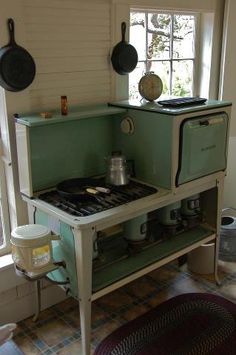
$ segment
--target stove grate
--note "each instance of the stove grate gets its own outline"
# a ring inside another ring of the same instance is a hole
[[[105,185],[104,182],[100,186],[108,187],[110,190],[109,194],[100,192],[97,196],[91,196],[91,200],[82,202],[77,199],[67,199],[63,196],[56,190],[52,190],[39,195],[39,199],[44,201],[58,208],[63,211],[68,213],[74,216],[85,217],[119,206],[123,204],[131,202],[150,195],[155,193],[158,191],[156,188],[131,180],[129,184],[122,186],[115,186]]]

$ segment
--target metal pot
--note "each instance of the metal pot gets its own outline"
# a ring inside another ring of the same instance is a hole
[[[128,168],[126,158],[120,153],[122,152],[113,152],[111,157],[107,158],[107,165],[108,165],[107,169],[106,182],[109,184],[118,186],[123,185],[125,185],[129,183],[129,179]]]
[[[177,225],[181,220],[180,210],[181,206],[181,201],[178,201],[162,208],[159,211],[159,218],[158,218],[161,224],[166,225]]]
[[[181,206],[181,214],[184,216],[194,216],[199,214],[200,212],[200,194],[196,194],[194,195],[183,200],[182,199]]]
[[[135,242],[144,240],[146,239],[147,231],[147,215],[145,214],[140,216],[139,216],[128,221],[124,223],[124,229],[125,239],[127,239],[129,241]]]

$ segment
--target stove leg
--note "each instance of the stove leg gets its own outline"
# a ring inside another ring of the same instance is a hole
[[[219,236],[217,236],[215,242],[215,252],[214,269],[214,275],[215,281],[217,286],[220,286],[221,284],[221,283],[218,273],[218,259],[219,243]]]
[[[82,355],[90,355],[90,349],[91,327],[91,306],[92,284],[92,261],[93,243],[93,239],[94,233],[96,233],[94,229],[86,229],[81,231],[79,230],[73,230],[75,243],[76,263],[77,272],[78,292],[80,315],[81,338],[82,344]]]
[[[36,297],[36,312],[33,318],[34,323],[36,321],[37,321],[41,308],[41,292],[40,283],[40,279],[39,279],[35,281]]]
[[[219,287],[221,284],[221,282],[218,273],[218,261],[220,242],[220,236],[221,220],[221,216],[223,205],[224,182],[224,179],[218,179],[217,182],[217,219],[215,247],[215,257],[214,274],[216,283]]]

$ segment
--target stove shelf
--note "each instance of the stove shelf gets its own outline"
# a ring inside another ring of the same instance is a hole
[[[25,126],[31,127],[48,125],[60,123],[64,123],[81,119],[86,119],[90,118],[101,117],[125,113],[127,110],[124,108],[111,107],[105,104],[101,105],[102,104],[98,105],[74,107],[72,107],[68,115],[64,116],[58,111],[52,111],[52,118],[46,119],[41,117],[39,113],[27,114],[23,116],[16,117],[16,122]]]
[[[122,255],[122,250],[118,250],[117,247],[104,251],[104,257],[106,257],[106,252],[110,254],[107,257],[108,261],[117,258],[117,252],[120,256],[116,262],[108,263],[107,267],[105,266],[93,271],[93,284],[92,286],[93,294],[121,280],[142,269],[169,257],[173,256],[172,260],[176,258],[175,254],[178,253],[182,255],[189,251],[188,248],[199,246],[207,240],[215,239],[215,235],[213,231],[208,228],[207,226],[201,225],[177,235],[159,243],[152,245],[153,246],[133,255],[128,255],[126,249],[126,243],[121,244],[121,248],[123,248],[123,258]]]

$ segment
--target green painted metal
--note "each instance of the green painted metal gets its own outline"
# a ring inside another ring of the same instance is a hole
[[[128,116],[132,118],[135,128],[133,135],[128,135],[121,132],[120,125],[122,118],[117,119],[114,123],[115,132],[114,137],[115,138],[114,142],[115,150],[121,150],[126,155],[127,159],[134,159],[135,163],[136,177],[139,179],[151,184],[167,188],[171,187],[172,140],[173,116],[136,110],[128,110]]]
[[[64,261],[66,265],[66,269],[61,267],[57,270],[53,271],[48,274],[48,277],[54,281],[64,281],[69,277],[69,282],[68,289],[69,287],[69,292],[73,297],[77,298],[78,294],[77,280],[76,265],[75,248],[74,243],[74,236],[71,227],[63,222],[59,221],[59,233],[61,240],[59,241],[52,241],[53,253],[53,257],[55,261]],[[35,215],[35,223],[41,224],[46,226],[50,228],[50,218],[48,214],[38,209],[37,208]]]
[[[173,114],[189,112],[187,108],[175,110],[170,114],[169,110],[160,109],[159,105],[151,103],[133,105],[134,109],[130,108],[130,102],[117,103],[118,107],[109,107],[104,105],[88,107],[72,112],[64,118],[43,119],[32,115],[17,120],[17,122],[26,125],[29,133],[29,146],[31,163],[32,187],[33,192],[52,187],[63,180],[76,177],[85,177],[105,174],[107,169],[105,157],[110,156],[112,151],[121,150],[128,160],[135,160],[136,178],[150,184],[170,189],[174,178],[172,173],[173,153],[174,121],[177,117]],[[225,153],[220,152],[221,147],[217,145],[218,149],[213,160],[210,154],[207,162],[202,158],[203,154],[199,155],[195,149],[204,138],[198,134],[185,139],[183,147],[183,160],[179,183],[183,183],[218,170],[224,169],[226,160]],[[127,115],[131,116],[134,123],[134,133],[130,135],[122,132],[120,125],[122,120]],[[207,112],[208,108],[224,106],[228,103],[213,101],[201,108]],[[226,138],[225,124],[223,133],[219,129],[214,130],[219,143],[223,134]],[[207,143],[209,133],[206,126],[206,133],[205,138]],[[190,130],[186,130],[186,137]],[[218,164],[220,159],[223,164]],[[198,175],[194,174],[198,169]],[[194,148],[193,141],[196,143]],[[185,163],[189,160],[190,164]]]
[[[58,111],[52,111],[52,117],[48,119],[43,119],[39,113],[33,113],[24,115],[16,119],[17,123],[22,124],[29,127],[54,125],[59,123],[60,124],[65,124],[69,121],[84,119],[94,117],[98,117],[102,116],[103,117],[107,115],[112,115],[126,112],[126,110],[124,109],[114,107],[110,107],[104,104],[100,105],[82,106],[72,107],[69,112],[68,115],[64,116]]]
[[[83,177],[104,174],[106,170],[106,163],[104,158],[110,155],[113,148],[113,121],[114,117],[106,116],[102,117],[89,118],[85,120],[69,121],[65,124],[61,124],[42,126],[38,126],[30,128],[30,140],[31,162],[33,191],[41,190],[55,185],[65,179],[76,177]]]
[[[207,111],[213,108],[219,108],[228,106],[232,106],[232,102],[228,101],[211,100],[207,100],[205,104],[199,105],[194,105],[184,106],[177,108],[165,107],[158,104],[158,101],[148,102],[145,100],[124,100],[118,102],[110,103],[108,104],[115,107],[126,108],[131,108],[139,110],[148,112],[152,112],[177,116],[178,115],[202,111]]]
[[[170,238],[163,242],[134,255],[118,261],[109,266],[98,271],[93,273],[93,285],[92,287],[94,293],[133,273],[141,269],[175,253],[195,243],[204,239],[213,233],[201,226],[199,226],[191,230]],[[114,261],[116,255],[119,251],[115,247],[114,250],[109,250],[109,253],[114,253]],[[120,247],[123,247],[122,243]],[[109,257],[111,258],[111,254]]]
[[[224,112],[219,114],[206,116],[204,119],[207,123],[206,117],[210,118],[208,119],[219,123],[209,124],[210,125],[199,124],[199,119],[188,120],[183,124],[182,131],[182,147],[180,148],[181,154],[181,161],[180,172],[178,180],[178,184],[182,184],[184,183],[212,173],[218,171],[226,169],[226,153],[227,145],[226,143],[227,137],[228,117]]]

